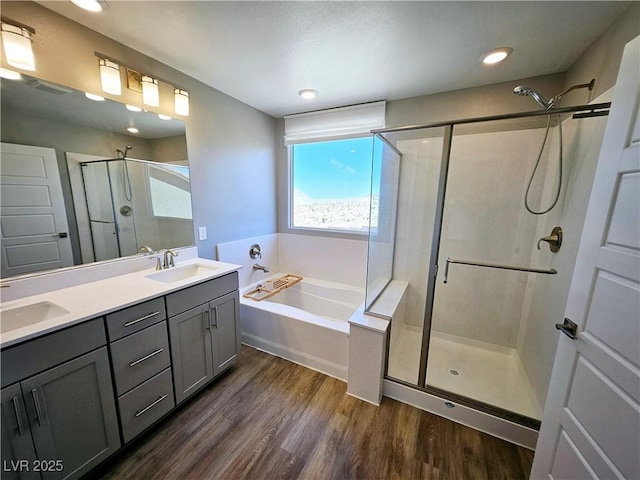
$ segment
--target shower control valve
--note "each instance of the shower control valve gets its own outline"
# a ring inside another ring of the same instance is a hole
[[[261,257],[261,248],[259,244],[254,244],[250,247],[249,254],[252,259],[262,258]]]
[[[563,233],[561,227],[557,226],[552,229],[551,235],[539,239],[537,245],[537,249],[540,250],[541,248],[541,242],[547,242],[552,253],[558,252],[561,246],[563,237]]]

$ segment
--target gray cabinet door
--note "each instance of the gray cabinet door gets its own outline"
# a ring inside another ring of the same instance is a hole
[[[35,472],[35,453],[31,433],[28,422],[24,402],[19,384],[15,384],[1,390],[1,426],[2,434],[1,438],[2,478],[10,480],[19,479],[23,480],[32,479],[40,479],[39,473]]]
[[[210,302],[212,321],[212,327],[213,357],[214,362],[213,371],[215,376],[234,364],[240,350],[239,311],[239,293],[235,291]]]
[[[118,427],[108,356],[106,347],[101,348],[55,367],[21,382],[21,388],[25,402],[37,458],[41,460],[60,460],[63,467],[63,472],[42,473],[43,478],[78,478],[116,451],[120,446]]]
[[[201,388],[213,378],[213,367],[210,328],[210,313],[208,304],[204,304],[173,317],[169,318],[169,327],[172,363],[173,367],[176,405],[180,403]]]

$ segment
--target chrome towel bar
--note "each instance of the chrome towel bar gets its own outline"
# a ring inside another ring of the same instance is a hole
[[[535,273],[548,274],[553,275],[558,273],[555,269],[540,269],[527,267],[508,265],[470,260],[464,260],[447,257],[443,283],[447,284],[449,268],[451,263],[483,267],[501,269]]]

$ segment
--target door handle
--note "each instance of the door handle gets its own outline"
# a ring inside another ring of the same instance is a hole
[[[565,318],[562,324],[556,324],[555,327],[569,337],[575,340],[577,337],[577,324],[567,318]]]
[[[37,390],[32,388],[31,392],[35,409],[36,415],[36,419],[37,421],[39,426],[42,427],[43,425],[43,417],[42,412],[38,398]]]
[[[66,238],[68,237],[68,233],[66,232],[61,232],[56,235],[57,236],[60,238]]]
[[[12,399],[13,406],[16,419],[19,436],[24,436],[24,430],[25,430],[22,423],[22,417],[20,413],[19,399],[16,395]]]
[[[214,306],[212,309],[214,313],[215,323],[214,321],[213,327],[217,329],[218,327],[218,317],[217,306]]]
[[[204,312],[206,313],[206,318],[204,322],[204,326],[205,330],[210,330],[211,326],[211,314],[210,309],[208,309]]]

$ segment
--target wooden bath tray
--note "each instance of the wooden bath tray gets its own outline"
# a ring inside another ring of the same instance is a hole
[[[290,274],[287,274],[273,281],[273,287],[272,291],[267,289],[266,285],[260,284],[256,286],[256,288],[243,294],[243,297],[250,298],[257,301],[260,301],[270,297],[287,288],[300,282],[303,278],[302,276]]]

